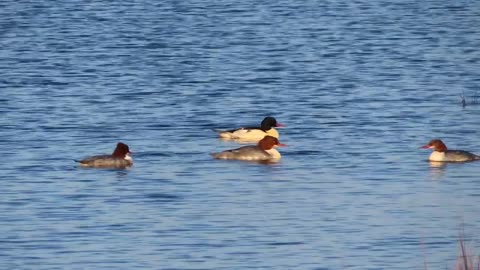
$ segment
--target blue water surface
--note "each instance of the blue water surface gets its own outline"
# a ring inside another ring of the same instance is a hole
[[[406,269],[454,269],[462,229],[473,256],[480,254],[478,234],[480,230],[480,163],[430,164],[427,160],[429,152],[417,148],[433,138],[442,138],[449,147],[480,153],[480,105],[473,104],[480,87],[480,1],[385,1],[381,0],[359,1],[204,1],[21,1],[5,0],[0,3],[0,125],[0,269]],[[212,160],[208,153],[238,147],[236,143],[218,140],[212,130],[257,124],[269,114],[288,127],[280,130],[283,160],[271,165]],[[134,153],[135,165],[127,170],[81,169],[72,160],[95,154],[110,153],[118,141],[126,142]],[[466,95],[467,107],[461,106],[461,94]]]

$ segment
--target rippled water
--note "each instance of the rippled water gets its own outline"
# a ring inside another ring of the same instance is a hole
[[[478,176],[480,163],[437,165],[426,162],[429,152],[417,148],[433,138],[442,138],[450,147],[480,152],[479,105],[461,106],[460,96],[463,92],[470,102],[480,86],[480,4],[476,1],[290,1],[135,1],[127,5],[109,1],[61,1],[39,2],[6,0],[0,3],[0,144],[2,187],[0,191],[0,268],[5,269],[413,269],[440,269],[453,269],[458,251],[458,236],[463,227],[471,248],[478,254],[480,184]],[[289,127],[280,130],[282,142],[290,145],[282,150],[282,162],[270,165],[212,160],[208,153],[238,146],[215,138],[214,129],[256,124],[270,114]],[[80,169],[72,160],[112,151],[117,141],[127,142],[134,153],[135,166],[127,170]]]

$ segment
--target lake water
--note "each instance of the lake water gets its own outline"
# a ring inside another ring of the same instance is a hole
[[[442,138],[449,147],[480,153],[480,105],[470,104],[462,108],[460,96],[464,92],[469,103],[480,89],[480,1],[294,1],[290,0],[270,1],[133,1],[127,4],[113,1],[51,1],[41,2],[5,0],[0,3],[0,167],[0,269],[424,269],[425,260],[429,269],[453,269],[458,253],[458,238],[462,228],[474,255],[480,254],[478,234],[480,227],[480,162],[437,166],[426,161],[430,152],[417,148],[433,138]],[[282,161],[272,165],[212,160],[208,153],[238,147],[236,143],[220,141],[212,130],[257,124],[269,114],[288,127],[281,129]],[[135,166],[126,170],[81,169],[72,160],[112,151],[118,141],[126,142],[134,153]]]

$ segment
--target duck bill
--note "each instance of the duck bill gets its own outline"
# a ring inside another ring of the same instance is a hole
[[[280,123],[278,123],[274,126],[277,127],[286,127],[286,126]]]
[[[424,149],[427,149],[432,148],[428,145],[425,145],[418,148]]]
[[[280,143],[275,146],[279,147],[285,147],[289,145],[286,144]]]

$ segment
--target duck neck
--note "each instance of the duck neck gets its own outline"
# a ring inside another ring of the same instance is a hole
[[[268,150],[264,150],[271,156],[272,159],[279,159],[281,158],[281,154],[274,148],[272,148]]]

